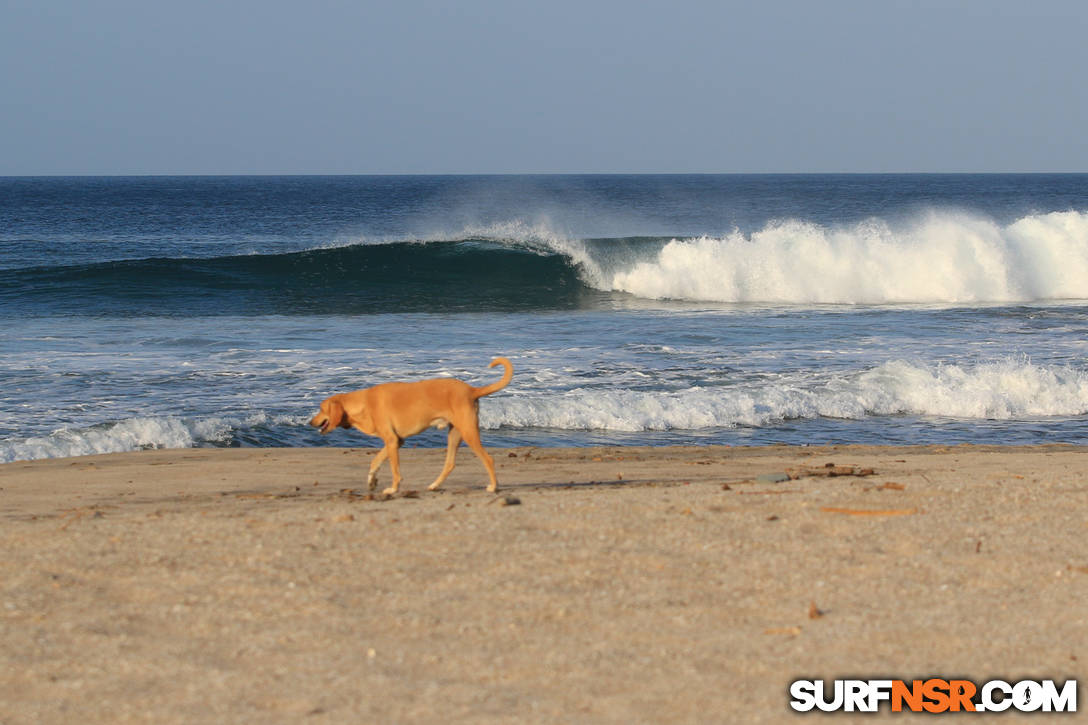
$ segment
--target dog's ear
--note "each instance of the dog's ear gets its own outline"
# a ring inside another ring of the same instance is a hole
[[[325,429],[326,432],[330,431],[337,427],[350,428],[351,426],[342,404],[337,398],[330,398],[328,402],[327,411],[329,418],[329,422]]]

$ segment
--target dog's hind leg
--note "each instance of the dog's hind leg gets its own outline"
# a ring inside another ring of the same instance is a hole
[[[486,469],[489,476],[489,484],[487,488],[488,493],[497,491],[497,481],[492,458],[484,448],[481,442],[476,421],[472,420],[470,424],[465,426],[462,435],[465,442],[481,461]]]
[[[376,488],[378,480],[377,472],[388,457],[388,447],[383,447],[373,459],[369,469],[367,482],[369,491],[372,491]]]
[[[441,472],[433,483],[428,486],[428,490],[434,490],[438,489],[454,468],[457,450],[462,440],[461,433],[457,427],[451,425],[448,432],[447,451],[444,466]]]

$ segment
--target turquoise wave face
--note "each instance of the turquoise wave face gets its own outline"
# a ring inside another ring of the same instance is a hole
[[[545,254],[483,242],[472,241],[362,245],[279,254],[227,256],[205,259],[165,258],[109,262],[61,267],[40,267],[0,272],[0,309],[17,307],[35,314],[105,315],[159,315],[370,314],[394,312],[571,309],[594,304],[600,296],[580,281],[574,261],[558,253]]]

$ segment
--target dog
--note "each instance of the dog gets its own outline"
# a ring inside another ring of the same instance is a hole
[[[368,488],[372,491],[377,487],[377,472],[388,458],[392,472],[392,485],[384,490],[382,494],[391,495],[398,492],[401,480],[398,452],[405,438],[417,434],[430,427],[441,429],[449,427],[445,464],[437,479],[427,487],[429,491],[438,489],[454,468],[457,449],[463,440],[482,462],[489,476],[488,492],[497,492],[497,481],[492,458],[481,444],[478,426],[478,399],[504,389],[512,379],[513,366],[506,357],[496,357],[488,367],[504,366],[504,374],[498,382],[477,388],[457,379],[442,378],[411,382],[395,382],[380,384],[366,389],[334,395],[325,399],[309,423],[324,435],[338,427],[357,430],[382,439],[384,446],[371,463],[368,476]]]

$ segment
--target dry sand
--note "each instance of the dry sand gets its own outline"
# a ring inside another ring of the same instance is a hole
[[[954,676],[975,679],[1088,679],[1088,450],[1069,446],[916,448],[847,447],[494,449],[502,489],[497,496],[483,491],[484,471],[466,450],[442,493],[423,491],[441,466],[441,450],[404,451],[405,486],[419,496],[368,501],[364,483],[370,449],[267,449],[162,451],[6,464],[0,467],[0,723],[123,722],[472,722],[776,722],[792,719],[787,687],[795,678]],[[756,476],[829,463],[873,475],[809,476],[778,483],[756,481]]]

